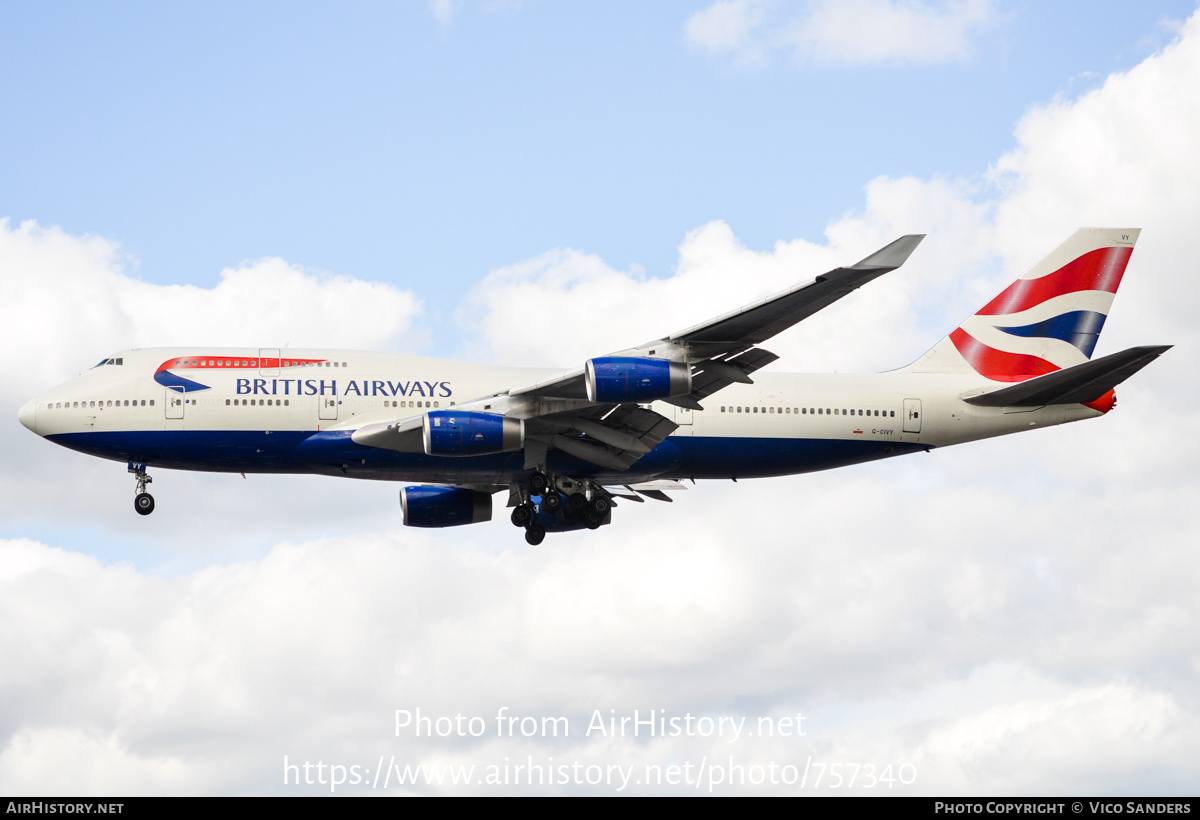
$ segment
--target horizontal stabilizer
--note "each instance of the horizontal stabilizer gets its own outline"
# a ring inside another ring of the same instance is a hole
[[[1085,403],[1097,400],[1169,349],[1171,345],[1136,347],[1037,377],[1012,386],[964,399],[969,404],[988,407],[1032,406]]]

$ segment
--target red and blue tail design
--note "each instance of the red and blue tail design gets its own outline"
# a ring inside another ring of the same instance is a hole
[[[1137,239],[1140,229],[1092,229],[1081,229],[971,317],[911,367],[916,372],[976,374],[997,382],[1019,382],[1089,360],[1092,354]]]

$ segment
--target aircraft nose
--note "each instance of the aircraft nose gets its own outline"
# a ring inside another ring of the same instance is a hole
[[[20,423],[28,429],[36,433],[36,417],[37,403],[36,398],[29,401],[19,409],[18,418]]]

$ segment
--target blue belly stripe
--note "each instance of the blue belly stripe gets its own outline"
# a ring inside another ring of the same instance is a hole
[[[295,431],[167,431],[93,432],[50,435],[46,438],[78,452],[122,462],[143,462],[153,467],[198,471],[262,473],[316,473],[385,480],[504,484],[528,474],[520,452],[461,458],[397,452],[354,444],[348,431],[323,432]],[[668,438],[625,473],[615,473],[559,451],[550,452],[549,469],[561,475],[594,477],[625,484],[647,476],[706,479],[770,477],[829,469],[932,448],[928,445],[893,441],[786,438],[684,437]]]

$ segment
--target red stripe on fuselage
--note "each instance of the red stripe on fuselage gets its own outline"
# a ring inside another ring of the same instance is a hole
[[[1035,279],[1020,279],[1013,283],[978,312],[977,315],[1002,315],[1024,311],[1058,295],[1082,291],[1103,291],[1116,294],[1133,248],[1121,247],[1107,247],[1086,253],[1051,274]]]
[[[156,373],[170,369],[211,370],[242,370],[273,369],[323,363],[324,359],[303,359],[286,357],[280,358],[262,358],[258,357],[233,359],[224,357],[194,356],[184,356],[166,360],[156,369]]]

